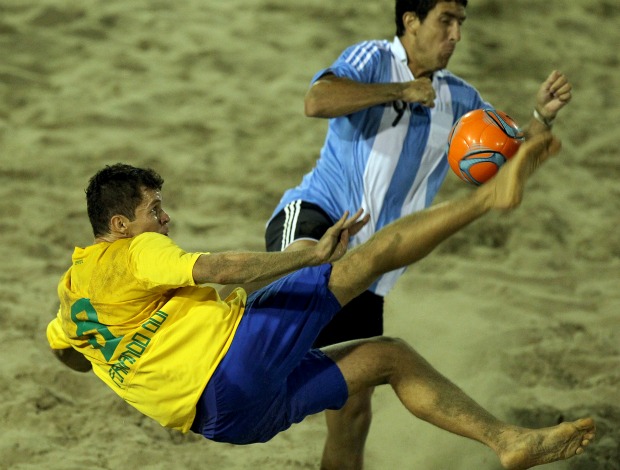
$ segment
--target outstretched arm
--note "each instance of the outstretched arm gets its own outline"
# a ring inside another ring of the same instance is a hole
[[[347,78],[336,77],[331,73],[316,81],[306,94],[305,99],[305,114],[310,117],[330,118],[350,114],[372,106],[395,101],[416,102],[429,107],[434,106],[435,93],[430,80],[426,78],[421,78],[413,81],[400,83],[375,83],[369,84],[357,82]]]
[[[347,212],[329,229],[315,246],[294,252],[228,252],[208,254],[200,256],[193,267],[193,276],[196,284],[212,283],[224,285],[264,285],[284,275],[304,267],[317,265],[338,260],[346,251],[350,236],[358,232],[369,219],[368,215],[360,219],[362,211],[360,210],[349,219]]]

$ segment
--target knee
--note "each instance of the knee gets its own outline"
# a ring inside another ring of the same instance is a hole
[[[413,353],[413,348],[403,339],[396,337],[379,336],[370,340],[375,343],[377,347],[377,356],[382,357],[384,366],[386,367],[388,372],[395,372],[400,366],[404,358],[408,357]]]
[[[410,350],[411,348],[408,343],[404,340],[400,338],[396,337],[384,336],[379,336],[371,339],[381,345],[384,349],[394,350],[394,352],[398,352],[404,350]]]
[[[374,387],[370,387],[349,397],[344,407],[340,411],[342,415],[345,415],[352,419],[356,418],[361,419],[370,419],[372,412],[372,396],[374,391]]]

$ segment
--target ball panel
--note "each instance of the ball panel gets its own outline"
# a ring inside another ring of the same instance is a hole
[[[466,181],[478,185],[489,179],[496,173],[500,166],[504,164],[506,160],[504,156],[498,152],[491,152],[487,150],[481,150],[470,153],[460,160],[458,165],[461,176],[465,176]]]

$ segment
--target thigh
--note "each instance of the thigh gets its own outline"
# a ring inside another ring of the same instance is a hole
[[[266,251],[283,251],[294,242],[301,240],[318,241],[327,230],[334,223],[328,215],[317,205],[303,201],[299,200],[290,203],[281,211],[269,221],[265,233]]]

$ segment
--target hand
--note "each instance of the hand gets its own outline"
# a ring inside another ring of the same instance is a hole
[[[571,100],[572,96],[571,92],[572,86],[565,75],[555,69],[541,85],[536,96],[536,109],[544,118],[552,121],[556,116],[560,109],[564,107]]]
[[[349,238],[358,233],[361,229],[371,219],[368,213],[362,218],[363,209],[359,209],[352,217],[348,218],[349,213],[347,210],[340,219],[331,227],[326,232],[314,248],[321,263],[326,262],[332,262],[342,257],[348,248]]]
[[[434,107],[434,102],[436,95],[432,85],[431,79],[424,77],[405,83],[402,100],[409,103],[418,103],[424,106],[430,107]]]

